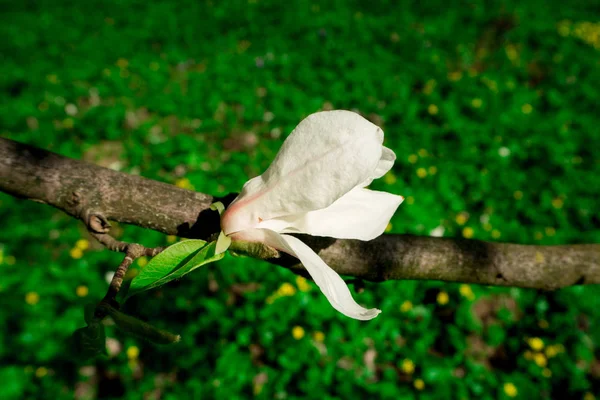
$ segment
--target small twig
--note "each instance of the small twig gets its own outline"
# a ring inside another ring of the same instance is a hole
[[[118,308],[115,298],[119,292],[128,269],[135,259],[145,256],[153,257],[162,251],[165,247],[147,248],[142,245],[135,243],[127,243],[119,241],[106,234],[102,234],[102,240],[98,239],[102,244],[103,240],[111,244],[106,247],[114,251],[124,252],[125,256],[123,260],[117,268],[110,283],[107,293],[102,301],[107,303],[114,307]]]
[[[113,276],[106,294],[100,303],[97,309],[97,313],[104,314],[102,311],[105,305],[118,309],[119,307],[116,297],[120,290],[125,276],[133,261],[144,256],[151,257],[155,256],[166,248],[162,247],[149,248],[137,243],[129,243],[117,240],[109,234],[110,224],[106,218],[100,213],[90,213],[88,218],[86,218],[86,223],[88,230],[92,236],[108,249],[112,251],[125,253],[125,257],[116,270]]]
[[[112,251],[130,254],[135,259],[143,256],[152,257],[163,251],[166,247],[161,247],[149,248],[137,243],[130,243],[117,240],[108,233],[100,234],[90,232],[91,235],[108,249]]]
[[[116,270],[113,276],[106,294],[101,302],[102,303],[106,303],[118,309],[118,305],[116,302],[116,297],[119,292],[123,282],[124,277],[134,260],[131,256],[125,255],[124,259],[119,265]]]

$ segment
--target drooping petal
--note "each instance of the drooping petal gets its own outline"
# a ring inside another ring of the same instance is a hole
[[[281,250],[298,258],[302,263],[330,303],[334,308],[348,317],[360,320],[369,320],[375,318],[381,311],[377,309],[367,309],[356,303],[351,294],[349,289],[343,279],[320,258],[312,249],[297,238],[289,235],[282,235],[267,229],[252,229],[239,232],[233,235],[234,240],[258,241]]]
[[[368,182],[391,167],[390,163],[393,153],[390,149],[382,150],[383,133],[380,128],[353,112],[340,110],[312,114],[303,120],[286,139],[275,159],[265,173],[248,181],[244,186],[241,193],[223,214],[222,227],[227,234],[254,227],[261,221],[283,216],[308,212],[325,208],[354,188]]]
[[[258,224],[257,228],[269,229],[282,233],[303,233],[318,236],[327,236],[344,239],[372,240],[382,234],[394,213],[403,200],[403,197],[388,193],[361,188],[355,188],[325,209],[313,211],[298,215],[286,216],[265,221]]]

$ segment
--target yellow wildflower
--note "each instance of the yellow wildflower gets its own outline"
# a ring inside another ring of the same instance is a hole
[[[557,209],[559,209],[563,207],[564,203],[562,199],[560,198],[556,198],[552,200],[552,206]]]
[[[449,297],[448,293],[444,291],[440,291],[437,296],[437,301],[440,305],[444,305],[448,303],[449,301]]]
[[[414,362],[412,360],[408,359],[404,359],[401,365],[401,368],[403,372],[407,374],[411,374],[414,372],[415,368]]]
[[[387,184],[393,184],[397,182],[397,179],[395,175],[390,171],[384,177],[384,182]]]
[[[85,250],[89,248],[89,241],[85,239],[78,239],[75,245],[76,248],[82,249],[80,250]]]
[[[456,217],[455,219],[457,224],[462,225],[464,225],[467,221],[469,217],[469,214],[465,212],[460,212]]]
[[[421,379],[416,379],[413,384],[414,384],[414,387],[418,390],[423,390],[425,386],[425,384],[423,380]]]
[[[76,288],[76,295],[79,297],[84,297],[88,295],[89,291],[88,287],[83,285],[81,285]]]
[[[469,300],[474,300],[475,296],[470,285],[465,284],[461,284],[459,288],[459,291],[461,295]]]
[[[308,283],[307,279],[301,276],[297,276],[296,279],[296,284],[298,288],[301,292],[306,292],[310,290],[311,288],[310,284]]]
[[[512,383],[509,382],[504,384],[503,389],[507,396],[512,397],[516,397],[518,393],[516,386]]]
[[[296,288],[291,284],[287,282],[284,282],[280,287],[276,293],[280,296],[291,296],[295,294],[296,292]]]
[[[119,58],[116,63],[116,65],[120,68],[125,68],[129,65],[129,61],[123,58]]]
[[[42,378],[47,375],[48,371],[47,368],[42,366],[37,368],[35,373],[36,377],[41,378]]]
[[[465,227],[462,232],[463,237],[467,238],[471,238],[474,236],[474,232],[473,228],[469,227]]]
[[[535,353],[533,357],[533,361],[540,367],[545,367],[547,364],[547,360],[544,354],[542,353]]]
[[[543,340],[537,337],[532,337],[534,338],[529,338],[527,341],[529,345],[532,349],[536,351],[540,351],[544,348],[544,344]]]
[[[83,251],[79,248],[78,247],[74,247],[74,248],[70,250],[70,256],[74,259],[79,259],[83,257]]]
[[[560,352],[560,348],[556,345],[548,345],[545,350],[545,354],[547,358],[552,358],[557,356]]]
[[[167,242],[170,243],[175,243],[177,239],[177,236],[173,235],[168,235],[167,238]]]
[[[408,301],[404,301],[402,305],[400,307],[400,311],[404,313],[408,312],[409,311],[413,308],[413,306],[412,302],[407,300]]]
[[[303,338],[305,334],[304,328],[303,328],[300,326],[294,326],[292,330],[292,335],[294,339],[299,340]]]
[[[133,360],[138,358],[140,351],[138,347],[136,346],[129,346],[127,350],[127,355],[128,359]]]
[[[25,300],[27,304],[33,305],[37,304],[39,302],[40,298],[39,294],[35,292],[28,292],[25,297]]]

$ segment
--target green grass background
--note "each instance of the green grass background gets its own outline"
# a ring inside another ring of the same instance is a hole
[[[238,191],[247,179],[265,170],[285,137],[304,116],[322,109],[353,109],[381,126],[399,159],[391,172],[371,187],[404,195],[407,199],[392,220],[391,231],[427,235],[431,233],[528,244],[600,243],[600,215],[598,210],[600,129],[600,6],[592,1],[325,1],[86,1],[47,0],[2,2],[0,10],[0,135],[73,157],[216,195]],[[553,292],[413,281],[367,284],[358,301],[384,310],[378,318],[367,323],[351,320],[334,311],[314,285],[299,281],[288,271],[254,260],[228,257],[163,288],[136,297],[127,304],[126,311],[183,335],[181,344],[165,347],[151,345],[108,328],[110,358],[89,362],[74,361],[68,340],[74,329],[83,326],[83,305],[98,301],[107,289],[106,274],[114,269],[122,256],[105,251],[88,237],[81,224],[52,208],[0,194],[0,394],[1,399],[41,398],[60,399],[123,398],[127,399],[236,398],[295,399],[299,398],[466,399],[594,399],[600,392],[600,288],[575,287]],[[176,239],[123,225],[117,229],[120,239],[163,246]]]

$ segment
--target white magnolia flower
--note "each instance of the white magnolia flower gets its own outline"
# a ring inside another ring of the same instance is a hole
[[[347,239],[371,240],[382,234],[395,211],[403,200],[402,196],[365,189],[374,179],[379,178],[390,170],[395,160],[394,152],[383,146],[383,130],[357,114],[349,111],[338,110],[312,114],[303,120],[286,139],[275,159],[265,173],[250,180],[245,184],[240,194],[223,213],[221,223],[223,233],[235,240],[263,243],[298,258],[335,309],[352,318],[363,320],[373,319],[381,312],[377,309],[366,309],[356,303],[343,279],[319,257],[313,250],[297,238],[285,233],[298,233]]]

